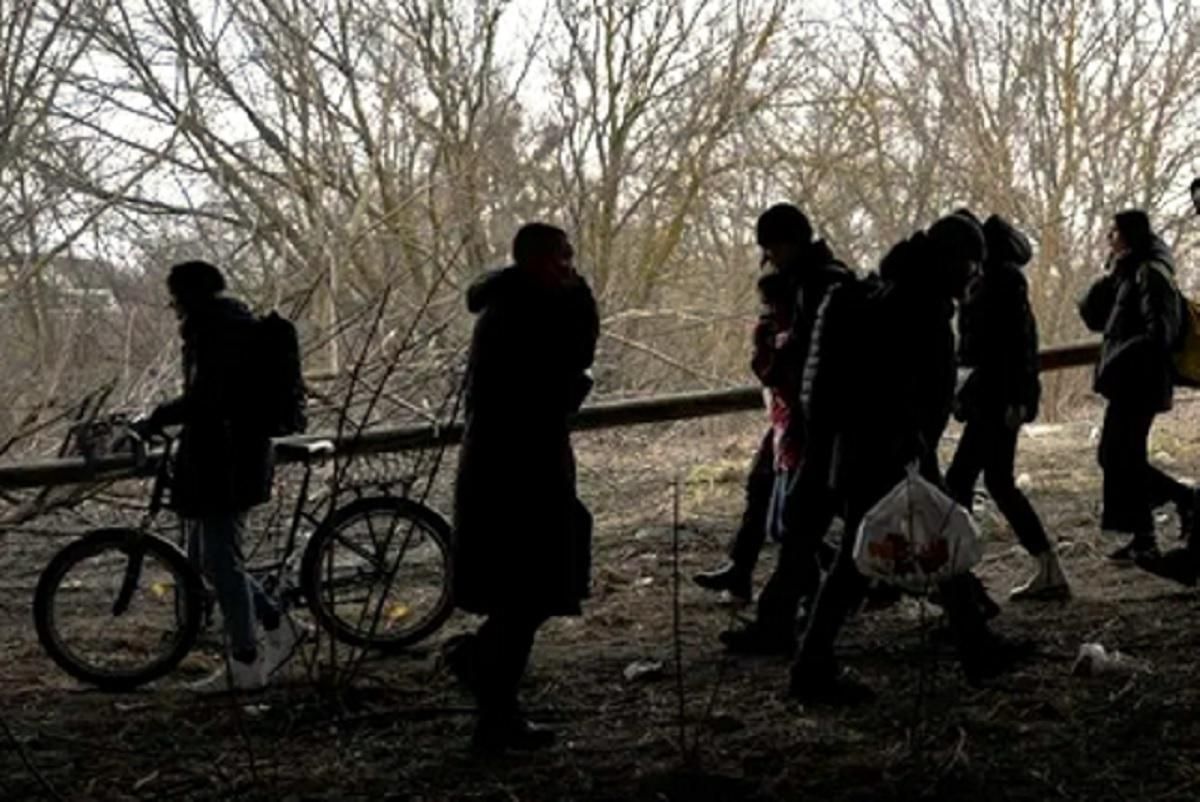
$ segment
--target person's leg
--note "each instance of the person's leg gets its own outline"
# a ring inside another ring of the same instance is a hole
[[[1152,549],[1154,544],[1154,527],[1150,502],[1147,442],[1154,415],[1110,402],[1106,410],[1099,451],[1100,463],[1103,469],[1103,509],[1101,525],[1103,530],[1130,534],[1134,537],[1129,544],[1110,555],[1114,560],[1129,561],[1136,552]]]
[[[784,535],[775,569],[759,597],[755,622],[749,626],[722,633],[721,640],[732,652],[760,654],[789,654],[794,650],[796,621],[801,601],[814,598],[820,585],[821,571],[818,560],[824,537],[832,523],[834,512],[827,489],[797,484],[785,497],[783,507]]]
[[[998,636],[989,629],[985,615],[978,603],[974,576],[970,573],[965,573],[940,583],[938,588],[949,622],[950,628],[963,670],[970,682],[976,684],[1010,670],[1014,664],[1029,652],[1029,644],[1012,642]]]
[[[752,594],[752,575],[765,540],[768,526],[768,511],[775,480],[773,441],[773,432],[768,428],[755,454],[745,486],[745,507],[740,525],[730,542],[728,551],[730,559],[727,563],[696,575],[693,580],[700,586],[710,590],[728,590],[733,595],[749,600]]]
[[[527,722],[521,714],[517,690],[527,666],[537,630],[546,619],[544,614],[517,610],[495,612],[488,617],[478,630],[473,648],[474,678],[471,689],[475,693],[479,709],[479,717],[475,737],[475,747],[486,749],[527,748],[546,745],[554,738],[550,732]]]
[[[978,421],[968,421],[965,425],[950,466],[945,476],[945,482],[948,493],[951,497],[970,512],[973,507],[974,487],[983,468],[985,452],[984,434]]]
[[[853,542],[864,511],[860,509],[847,513],[846,528],[838,554],[817,595],[800,645],[791,668],[789,690],[791,695],[813,701],[858,701],[870,695],[868,689],[856,686],[839,686],[834,647],[837,635],[849,614],[860,605],[868,589],[869,582],[858,570],[853,561]]]
[[[255,615],[256,599],[262,598],[266,604],[266,596],[245,572],[241,543],[246,517],[244,512],[207,516],[197,521],[203,567],[213,585],[221,611],[230,644],[230,652],[234,659],[246,663],[254,662],[257,654]]]
[[[759,597],[757,616],[760,624],[778,626],[791,633],[802,600],[814,598],[820,586],[821,572],[818,556],[823,540],[833,521],[834,512],[828,491],[823,488],[796,485],[785,498],[783,511],[784,535],[775,569]]]
[[[769,428],[759,446],[746,481],[745,494],[745,506],[741,524],[729,545],[729,556],[739,572],[749,577],[753,572],[765,540],[767,529],[767,512],[775,481],[773,433]]]
[[[1050,550],[1049,539],[1037,514],[1025,495],[1016,485],[1014,478],[1015,456],[1019,430],[1008,427],[1002,419],[991,422],[987,434],[984,461],[984,479],[987,490],[1001,512],[1011,525],[1018,540],[1028,553],[1036,557]]]

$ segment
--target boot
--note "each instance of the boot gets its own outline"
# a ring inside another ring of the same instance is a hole
[[[553,745],[557,741],[556,733],[547,726],[530,721],[520,713],[503,715],[487,714],[481,715],[472,738],[471,748],[477,753],[496,754],[510,750],[519,751],[529,751],[547,748]]]
[[[753,656],[790,656],[796,651],[797,639],[793,627],[786,625],[765,625],[756,620],[738,628],[730,629],[720,633],[719,638],[727,651],[733,654]]]
[[[1027,582],[1012,589],[1010,596],[1011,601],[1032,601],[1063,600],[1071,596],[1069,584],[1063,571],[1055,550],[1051,548],[1035,557],[1037,564],[1036,572]]]
[[[715,591],[728,591],[730,595],[745,601],[750,601],[752,594],[751,576],[743,571],[734,563],[730,561],[715,569],[696,574],[693,579],[696,584],[705,589]]]
[[[1139,555],[1136,559],[1136,565],[1140,568],[1157,576],[1175,581],[1188,587],[1195,587],[1200,571],[1200,567],[1197,563],[1197,555],[1187,548],[1177,548],[1163,553],[1145,554]]]

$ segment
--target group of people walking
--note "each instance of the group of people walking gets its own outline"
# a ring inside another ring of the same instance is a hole
[[[1013,476],[1019,429],[1037,417],[1041,395],[1037,327],[1023,270],[1034,254],[1029,239],[1005,218],[959,209],[893,246],[865,278],[843,265],[794,204],[767,208],[755,225],[763,268],[757,284],[763,310],[754,331],[751,367],[764,389],[768,423],[747,477],[745,510],[725,564],[694,577],[699,585],[750,600],[758,554],[769,537],[780,543],[774,570],[759,594],[753,621],[719,635],[732,653],[792,655],[788,693],[809,703],[848,703],[870,698],[871,690],[837,664],[833,645],[852,611],[891,600],[897,591],[872,587],[852,561],[853,542],[862,517],[917,464],[921,475],[970,510],[979,476],[1033,562],[1032,573],[1008,594],[1013,601],[1065,601],[1072,593],[1052,539]],[[514,244],[514,266],[486,275],[468,293],[468,305],[477,315],[468,372],[467,419],[456,493],[456,593],[460,607],[488,617],[477,633],[453,639],[446,660],[480,702],[475,744],[482,748],[530,748],[552,743],[553,734],[523,717],[516,692],[538,625],[552,615],[577,613],[586,594],[591,520],[576,494],[568,424],[590,387],[588,373],[598,332],[595,302],[573,266],[570,242],[562,230],[537,224],[521,228]],[[1105,270],[1079,304],[1084,323],[1105,336],[1094,387],[1108,401],[1099,457],[1103,472],[1104,530],[1124,537],[1110,557],[1194,585],[1200,561],[1200,537],[1194,536],[1200,492],[1150,466],[1146,446],[1153,418],[1170,408],[1174,384],[1172,357],[1187,314],[1169,251],[1142,211],[1114,215]],[[949,633],[969,682],[978,683],[1010,669],[1030,645],[1002,637],[988,626],[1000,609],[973,573],[942,581],[933,594],[946,613]],[[1163,554],[1155,547],[1153,508],[1169,501],[1175,504],[1188,545]],[[936,450],[952,415],[964,423],[956,453],[943,475]],[[840,519],[841,538],[827,540]],[[1200,180],[1192,187],[1200,213]]]
[[[788,692],[807,702],[850,702],[870,697],[870,689],[837,666],[835,638],[852,611],[895,599],[896,590],[871,586],[852,561],[853,540],[863,516],[917,464],[920,473],[970,510],[979,476],[1035,565],[1032,574],[1009,594],[1014,601],[1063,600],[1072,594],[1051,538],[1013,476],[1019,430],[1037,416],[1040,399],[1038,335],[1023,269],[1033,257],[1029,239],[998,214],[982,219],[964,207],[890,247],[876,271],[862,277],[841,262],[795,205],[779,204],[761,213],[755,228],[763,266],[757,285],[763,308],[753,334],[751,367],[764,389],[769,422],[748,475],[745,510],[726,564],[696,576],[698,585],[750,600],[757,557],[767,537],[781,544],[773,572],[758,597],[754,620],[719,636],[733,653],[793,655]],[[477,631],[448,641],[445,662],[479,702],[474,746],[489,751],[546,746],[555,735],[524,717],[517,692],[538,629],[551,616],[578,615],[589,587],[592,517],[577,494],[569,421],[589,393],[600,320],[592,293],[574,267],[574,251],[565,230],[534,222],[519,228],[512,245],[513,266],[482,275],[467,292],[467,308],[476,315],[465,384],[465,427],[454,497],[453,593],[460,609],[487,617]],[[1149,465],[1146,445],[1154,418],[1171,408],[1175,380],[1171,359],[1187,317],[1170,252],[1141,210],[1114,215],[1105,270],[1079,304],[1084,323],[1104,336],[1094,389],[1108,401],[1098,456],[1103,472],[1103,529],[1124,536],[1112,557],[1192,586],[1200,569],[1200,492]],[[183,424],[175,494],[204,549],[232,646],[229,679],[236,690],[260,687],[304,634],[286,623],[245,572],[239,544],[247,510],[270,496],[268,436],[238,429],[246,402],[235,386],[250,317],[244,306],[224,295],[224,278],[212,264],[193,262],[173,267],[168,284],[183,336],[184,394],[142,422],[145,429]],[[968,573],[940,583],[935,592],[968,680],[975,684],[1009,668],[1026,647],[995,634],[988,623],[1000,610],[977,577]],[[1155,547],[1153,509],[1168,502],[1177,509],[1187,544],[1164,554]],[[954,457],[943,475],[936,450],[952,414],[965,424]],[[264,651],[255,642],[260,624],[267,634]],[[1200,214],[1200,178],[1191,191]]]

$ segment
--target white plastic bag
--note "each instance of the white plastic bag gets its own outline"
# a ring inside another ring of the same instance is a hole
[[[968,571],[982,558],[982,547],[976,527],[969,513],[937,487],[923,478],[914,464],[909,466],[906,477],[865,515],[857,533],[853,554],[857,567],[865,576],[882,580],[916,593],[925,593],[941,581]]]

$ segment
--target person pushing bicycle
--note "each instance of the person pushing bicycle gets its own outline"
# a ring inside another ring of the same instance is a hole
[[[222,615],[228,646],[228,664],[192,687],[197,691],[252,690],[264,688],[273,672],[291,655],[302,633],[246,571],[242,543],[249,509],[270,500],[273,476],[271,434],[261,426],[255,413],[254,382],[257,319],[242,301],[225,294],[226,280],[219,269],[206,261],[188,261],[173,265],[166,282],[182,339],[183,395],[158,406],[135,427],[145,435],[173,425],[182,426],[170,492],[171,505],[181,517],[194,549],[198,544],[204,572],[213,586]],[[260,646],[257,630],[261,622],[264,636]]]

